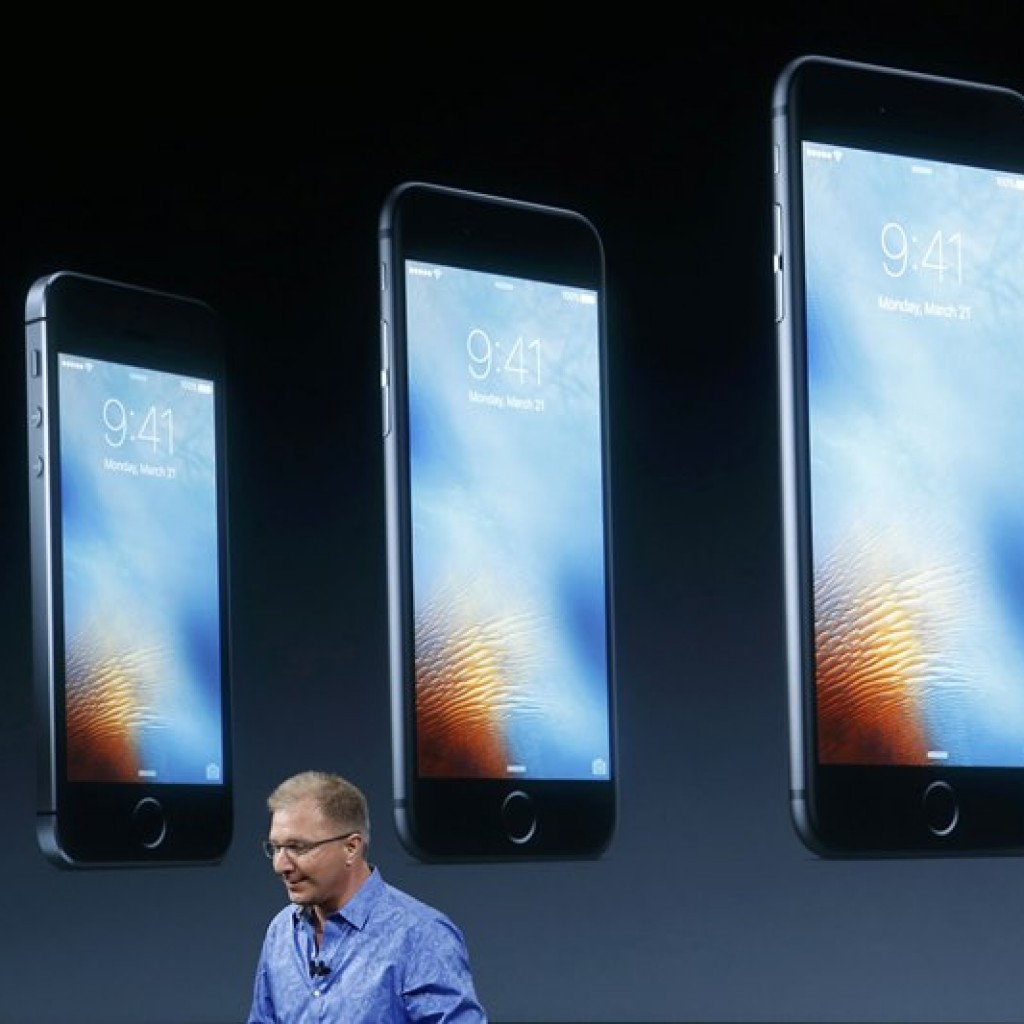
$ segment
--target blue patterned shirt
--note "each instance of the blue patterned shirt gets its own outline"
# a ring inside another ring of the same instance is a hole
[[[269,923],[258,964],[248,1024],[398,1024],[402,1022],[431,1022],[435,1024],[486,1024],[487,1017],[476,996],[463,934],[444,914],[386,883],[375,867],[368,879],[349,902],[327,919],[319,951],[315,947],[313,925],[307,913],[293,905],[283,908]]]

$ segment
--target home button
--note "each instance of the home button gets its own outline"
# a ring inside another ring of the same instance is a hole
[[[531,798],[524,792],[516,790],[507,795],[502,804],[502,817],[508,837],[513,843],[520,844],[528,842],[533,836],[536,830],[537,823],[535,810]]]
[[[936,836],[947,836],[956,828],[959,817],[959,807],[955,792],[949,784],[943,781],[935,781],[928,786],[924,793],[923,802],[928,829]]]
[[[166,821],[163,809],[159,802],[150,796],[139,801],[133,811],[132,817],[135,834],[140,843],[148,849],[155,849],[164,839],[166,835]]]

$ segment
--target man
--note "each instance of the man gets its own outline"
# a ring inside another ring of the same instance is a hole
[[[427,1020],[439,1024],[486,1024],[486,1014],[476,996],[463,934],[444,914],[386,883],[366,855],[371,831],[365,795],[346,779],[326,772],[306,771],[285,780],[268,796],[272,825],[264,847],[291,900],[269,923],[257,968],[249,1024],[285,1024],[318,1020],[335,1024],[394,1024]]]

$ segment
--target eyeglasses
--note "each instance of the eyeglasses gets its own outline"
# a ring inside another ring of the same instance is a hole
[[[268,839],[262,841],[261,846],[268,859],[273,860],[278,853],[284,853],[291,859],[296,860],[305,856],[315,849],[326,844],[344,840],[361,833],[356,830],[340,835],[316,841],[306,842],[295,842],[279,844],[273,842]]]

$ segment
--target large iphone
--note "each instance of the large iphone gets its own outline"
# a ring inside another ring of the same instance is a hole
[[[395,816],[405,846],[421,858],[591,857],[601,853],[612,836],[616,814],[613,683],[613,637],[603,248],[593,224],[575,212],[421,183],[405,183],[390,194],[381,215],[383,404],[387,503]]]
[[[809,56],[781,71],[774,98],[775,256],[791,755],[791,808],[798,832],[812,851],[835,856],[1024,853],[1024,558],[1024,212],[1024,98],[1008,88]]]
[[[63,867],[212,862],[224,855],[232,832],[223,348],[217,317],[200,301],[76,273],[59,272],[34,282],[26,300],[26,348],[35,700],[39,733],[37,834],[44,853]]]

